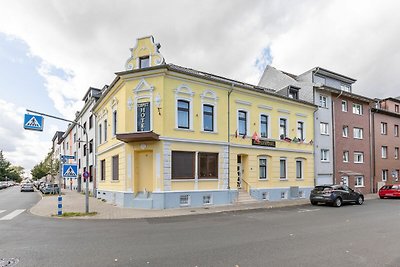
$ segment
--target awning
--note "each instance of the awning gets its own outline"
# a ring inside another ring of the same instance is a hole
[[[116,138],[121,141],[128,143],[128,142],[132,142],[151,141],[159,141],[159,135],[153,132],[138,132],[134,133],[130,133],[116,134]]]

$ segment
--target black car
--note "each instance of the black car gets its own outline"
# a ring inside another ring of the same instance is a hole
[[[362,193],[357,192],[345,185],[319,185],[314,188],[311,192],[310,197],[310,201],[312,205],[316,205],[319,203],[323,203],[330,204],[336,207],[340,207],[343,203],[347,203],[351,202],[360,205],[362,205],[364,201],[364,197]]]

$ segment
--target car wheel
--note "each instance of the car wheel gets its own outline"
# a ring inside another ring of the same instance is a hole
[[[342,204],[342,200],[339,196],[338,199],[337,197],[333,203],[333,206],[338,207],[340,207]]]
[[[313,205],[317,205],[319,203],[315,201],[311,201],[312,206]]]
[[[359,205],[362,205],[364,201],[363,197],[361,196],[360,195],[357,199],[356,203]]]
[[[384,197],[382,196],[380,196],[380,199],[384,199]]]

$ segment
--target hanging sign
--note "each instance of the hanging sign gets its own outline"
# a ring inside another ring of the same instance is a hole
[[[145,102],[141,103],[138,103],[137,106],[137,130],[138,132],[145,131],[150,131],[150,102]]]

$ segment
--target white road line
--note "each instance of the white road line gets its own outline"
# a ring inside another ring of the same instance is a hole
[[[2,213],[6,211],[7,210],[0,210],[0,213]]]
[[[300,209],[299,208],[298,213],[311,212],[315,211],[319,211],[321,209]]]
[[[0,219],[1,220],[10,220],[17,216],[26,210],[24,209],[18,209],[16,210],[15,210],[7,215],[1,218]]]

